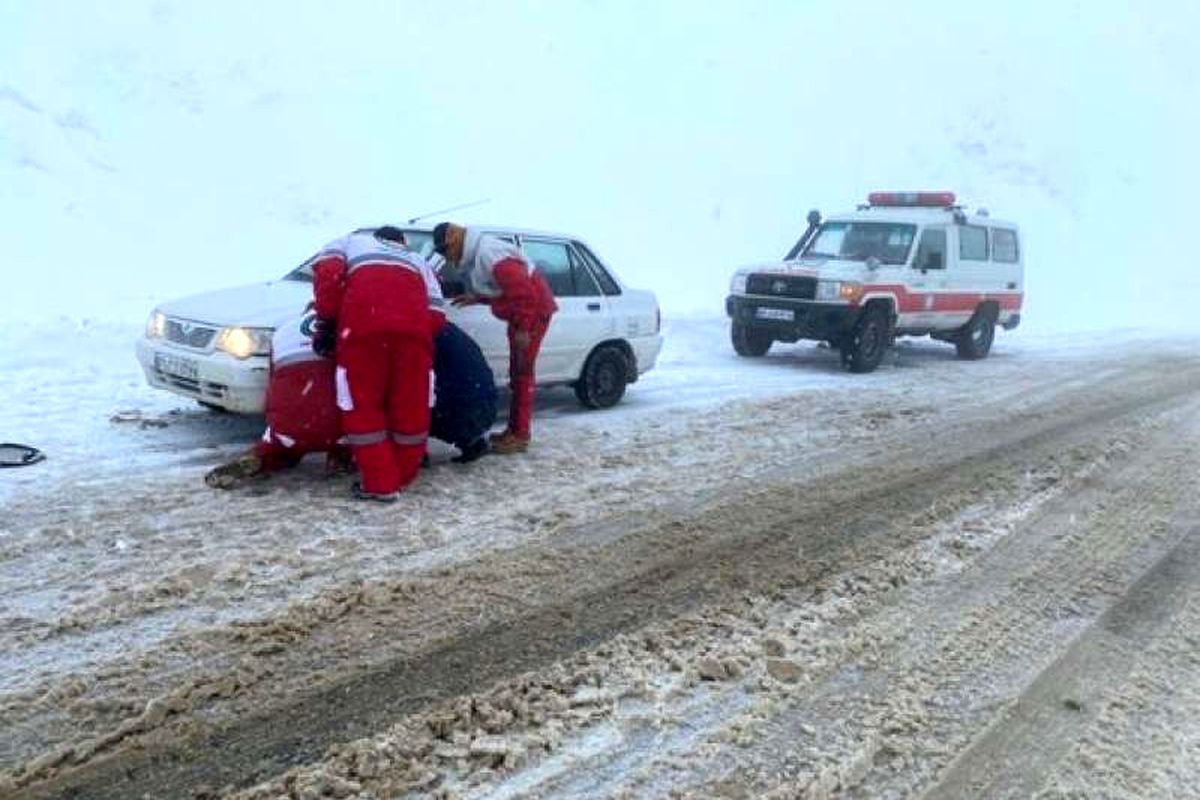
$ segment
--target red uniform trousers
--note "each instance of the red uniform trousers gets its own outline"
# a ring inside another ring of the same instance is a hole
[[[510,385],[512,396],[509,414],[508,431],[520,438],[527,439],[531,438],[531,426],[536,384],[535,365],[542,341],[549,326],[550,318],[546,316],[538,319],[508,322],[507,330],[510,356]],[[517,340],[524,339],[524,347]]]
[[[363,490],[386,495],[404,488],[417,477],[425,451],[430,421],[430,375],[433,360],[431,339],[428,335],[384,330],[343,338],[338,344],[337,402],[342,412],[342,428],[360,471]]]

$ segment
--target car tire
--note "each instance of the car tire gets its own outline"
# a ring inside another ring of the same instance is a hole
[[[731,341],[735,351],[739,356],[748,357],[760,357],[766,355],[774,340],[769,333],[745,325],[734,323],[731,328]]]
[[[868,373],[876,369],[881,362],[888,345],[889,337],[889,322],[886,310],[882,305],[869,305],[854,326],[853,330],[843,339],[840,349],[843,365],[853,373]]]
[[[993,315],[985,310],[980,309],[962,329],[954,340],[958,357],[967,360],[977,360],[985,358],[989,353],[995,338],[995,321]]]
[[[592,409],[610,408],[622,399],[628,382],[629,365],[627,355],[618,347],[611,345],[599,347],[591,353],[586,362],[580,377],[574,386],[576,395],[581,404]]]

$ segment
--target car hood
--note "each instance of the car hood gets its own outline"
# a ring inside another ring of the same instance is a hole
[[[868,279],[872,273],[863,262],[834,259],[806,259],[797,261],[783,261],[762,263],[746,266],[737,271],[743,274],[775,274],[814,277],[837,280],[860,280]]]
[[[303,281],[281,280],[271,282],[246,285],[192,295],[160,304],[157,308],[168,316],[220,326],[274,327],[286,319],[298,316],[312,297],[312,284]]]

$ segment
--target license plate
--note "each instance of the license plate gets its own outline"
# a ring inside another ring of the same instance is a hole
[[[198,379],[198,363],[192,359],[161,353],[156,353],[154,359],[155,370],[186,379],[194,380]]]
[[[790,309],[780,309],[776,308],[758,307],[755,312],[755,317],[761,319],[787,321],[794,321],[795,317],[795,312]]]

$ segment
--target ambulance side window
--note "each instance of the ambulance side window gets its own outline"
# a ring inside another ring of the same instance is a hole
[[[959,227],[960,251],[960,259],[967,260],[984,261],[988,260],[988,248],[987,229],[983,227],[964,225]]]
[[[922,269],[944,269],[946,265],[946,232],[944,228],[927,228],[922,232],[913,268]]]
[[[1019,258],[1018,244],[1016,232],[1008,229],[992,228],[992,257],[994,261],[1005,263],[1016,263]]]

